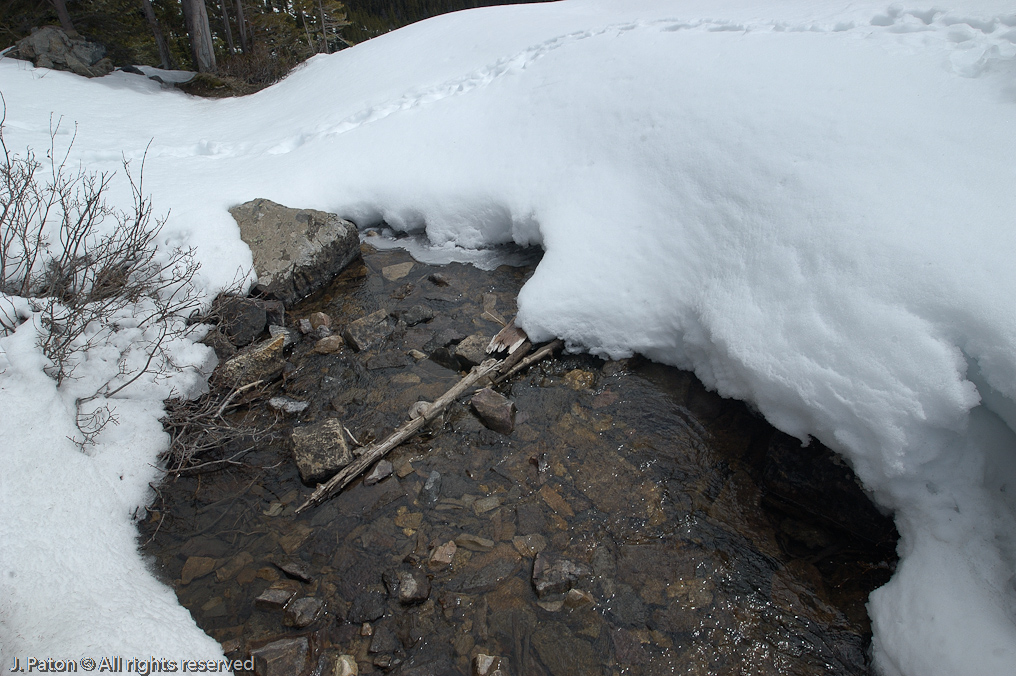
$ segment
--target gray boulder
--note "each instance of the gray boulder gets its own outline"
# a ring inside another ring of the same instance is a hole
[[[329,283],[339,272],[360,255],[358,232],[355,225],[333,214],[319,211],[288,208],[265,199],[257,199],[229,209],[239,226],[241,237],[252,250],[255,270],[261,283],[268,291],[288,306]]]
[[[353,455],[345,440],[343,427],[340,421],[335,419],[329,419],[318,423],[298,427],[292,431],[291,441],[294,458],[303,482],[310,485],[327,481],[341,469],[353,461]]]
[[[111,59],[105,58],[106,50],[101,44],[86,40],[75,33],[69,34],[58,27],[48,26],[32,30],[32,34],[18,42],[8,55],[17,58],[30,61],[37,67],[69,71],[87,77],[97,77],[107,75],[115,69]]]

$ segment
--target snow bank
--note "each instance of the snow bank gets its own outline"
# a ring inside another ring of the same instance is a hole
[[[785,2],[767,9],[750,2],[566,2],[475,10],[423,22],[331,56],[318,56],[274,88],[241,100],[198,101],[120,72],[96,82],[0,61],[0,84],[8,100],[8,143],[41,145],[50,110],[80,122],[76,156],[93,168],[109,167],[150,147],[146,180],[159,208],[172,208],[169,239],[198,244],[210,287],[226,283],[251,260],[225,208],[254,197],[338,212],[360,223],[426,233],[435,245],[477,247],[512,241],[542,246],[547,255],[519,297],[521,323],[537,338],[559,335],[577,347],[613,357],[638,352],[691,370],[723,395],[751,400],[776,427],[803,438],[812,434],[847,457],[880,503],[896,510],[902,560],[894,579],[871,596],[876,663],[885,674],[1012,674],[1016,672],[1016,318],[1012,311],[1016,154],[1016,12],[992,0],[931,6],[838,2]],[[10,592],[27,604],[27,587],[13,585]]]

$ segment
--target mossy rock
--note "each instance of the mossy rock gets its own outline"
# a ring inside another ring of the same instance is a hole
[[[188,94],[209,98],[222,98],[242,95],[248,93],[249,86],[235,78],[219,76],[211,73],[197,73],[188,81],[174,85]]]

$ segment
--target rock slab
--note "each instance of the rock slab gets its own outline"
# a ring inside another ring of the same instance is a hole
[[[355,225],[333,214],[314,210],[292,209],[264,199],[256,199],[229,209],[239,226],[242,240],[252,249],[255,270],[261,283],[269,292],[288,306],[329,283],[339,272],[360,255],[358,232]]]
[[[309,653],[309,640],[305,637],[278,640],[251,651],[251,656],[254,660],[255,672],[256,676],[293,676],[302,672],[306,664]]]
[[[100,77],[110,73],[115,69],[112,61],[106,57],[106,48],[100,44],[89,41],[73,33],[69,34],[58,27],[49,26],[33,30],[32,34],[18,42],[8,55],[12,57],[30,61],[37,67],[69,71],[87,77]]]

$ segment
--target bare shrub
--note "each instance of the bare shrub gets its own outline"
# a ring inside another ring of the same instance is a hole
[[[69,158],[74,138],[62,149],[57,142],[61,121],[50,120],[50,146],[43,160],[30,148],[23,154],[10,153],[3,138],[4,106],[0,132],[0,336],[13,332],[19,325],[34,318],[39,331],[39,345],[49,362],[44,371],[60,386],[73,377],[88,351],[100,345],[117,345],[119,372],[77,400],[80,444],[90,443],[102,428],[114,420],[107,406],[88,403],[112,397],[144,376],[174,366],[165,346],[191,330],[182,318],[199,307],[199,298],[193,283],[199,266],[191,249],[159,250],[158,241],[165,219],[153,218],[151,200],[143,195],[143,160],[135,178],[128,160],[123,161],[124,174],[131,188],[133,203],[126,211],[109,206],[105,198],[114,175],[71,168]],[[133,339],[114,341],[114,337],[123,330],[133,330]]]

